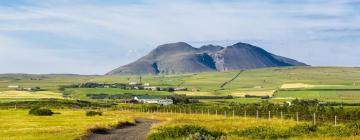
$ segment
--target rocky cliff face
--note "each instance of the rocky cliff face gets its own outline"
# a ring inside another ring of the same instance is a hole
[[[173,43],[161,45],[156,48],[147,55],[127,65],[122,66],[107,73],[107,75],[114,75],[119,74],[123,75],[156,74],[174,74],[193,73],[209,71],[220,71],[233,70],[248,69],[283,66],[307,66],[306,64],[284,57],[272,54],[258,47],[244,43],[238,43],[230,46],[224,47],[212,45],[206,45],[199,48],[195,48],[188,44],[183,42],[179,42],[177,43]]]

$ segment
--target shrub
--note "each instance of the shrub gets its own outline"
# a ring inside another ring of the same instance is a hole
[[[317,130],[317,125],[309,124],[300,124],[302,125],[297,125],[289,128],[287,131],[288,134],[292,136],[299,136],[307,134],[315,133]]]
[[[94,116],[99,115],[97,116],[102,116],[102,112],[94,111],[87,111],[86,114],[86,116]]]
[[[29,111],[29,115],[40,116],[50,116],[54,114],[55,113],[51,111],[53,110],[48,109],[34,108]]]
[[[267,126],[256,126],[254,127],[249,127],[242,130],[233,132],[233,134],[234,134],[241,137],[247,137],[255,139],[270,139],[287,138],[291,136],[285,131],[283,130],[278,130],[274,128]]]
[[[203,127],[196,126],[192,125],[183,125],[185,126],[168,127],[164,127],[159,129],[158,132],[150,134],[148,137],[149,140],[160,140],[172,138],[173,139],[178,138],[191,137],[206,137],[215,139],[219,139],[224,136],[225,136],[225,133],[218,131],[210,131]]]

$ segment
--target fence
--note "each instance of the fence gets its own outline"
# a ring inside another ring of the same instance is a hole
[[[159,113],[178,114],[182,114],[191,116],[192,115],[208,115],[206,116],[214,115],[217,117],[226,117],[224,118],[234,119],[240,117],[246,118],[251,117],[257,119],[266,119],[270,121],[274,118],[276,118],[282,120],[294,120],[298,123],[301,121],[306,121],[310,122],[315,125],[321,123],[333,123],[336,127],[340,123],[347,123],[356,120],[347,119],[346,117],[342,116],[337,116],[337,115],[330,117],[328,115],[324,116],[325,115],[315,113],[309,114],[302,114],[298,112],[292,114],[292,113],[275,112],[270,111],[264,112],[256,111],[255,113],[251,112],[243,111],[245,112],[239,112],[234,110],[232,111],[224,111],[212,110],[208,109],[206,110],[202,109],[202,110],[180,109],[173,109],[159,108],[155,109],[143,108],[138,109],[120,108],[120,110],[125,111],[135,111],[149,113]]]

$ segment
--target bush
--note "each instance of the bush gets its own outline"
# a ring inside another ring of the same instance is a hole
[[[187,138],[191,137],[193,138],[195,137],[200,138],[204,138],[206,137],[214,139],[219,139],[226,135],[225,134],[225,133],[218,131],[210,131],[203,127],[196,126],[192,125],[183,125],[185,126],[168,127],[164,127],[159,129],[158,132],[150,134],[148,137],[149,140],[157,140],[181,138],[187,137]]]
[[[278,130],[274,128],[266,126],[257,126],[253,127],[249,127],[242,130],[233,132],[233,134],[234,134],[241,137],[247,137],[255,139],[273,139],[286,138],[290,137],[290,135],[286,133],[288,132],[282,130]]]
[[[288,134],[292,136],[296,136],[307,135],[313,133],[315,133],[317,130],[317,125],[309,124],[300,124],[302,125],[297,125],[289,128],[287,131]]]
[[[86,116],[94,116],[99,115],[97,116],[102,116],[102,112],[94,111],[87,111],[86,114]]]
[[[29,111],[29,115],[40,116],[50,116],[54,114],[55,113],[51,111],[53,110],[48,109],[34,108]]]

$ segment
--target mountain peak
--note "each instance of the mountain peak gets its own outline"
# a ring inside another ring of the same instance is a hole
[[[307,66],[306,64],[284,57],[272,54],[258,47],[245,43],[240,42],[225,48],[221,46],[213,45],[205,45],[199,48],[195,48],[184,42],[178,42],[174,43],[170,43],[161,45],[156,48],[147,55],[134,62],[111,71],[107,75],[121,74],[125,75],[142,74],[175,74],[192,73],[210,71],[222,71],[231,70],[248,69],[283,66]]]
[[[199,49],[204,52],[212,52],[219,51],[225,48],[223,47],[218,45],[214,45],[210,44],[209,45],[205,45],[200,47]]]

